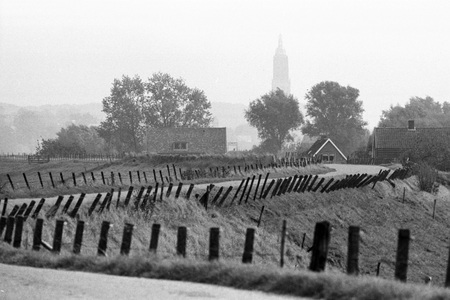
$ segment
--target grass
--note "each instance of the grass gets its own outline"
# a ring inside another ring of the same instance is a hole
[[[121,209],[108,211],[88,217],[86,213],[88,207],[83,207],[80,218],[86,221],[81,257],[71,256],[76,220],[58,214],[57,218],[65,219],[67,223],[64,230],[62,254],[58,256],[50,255],[41,250],[38,254],[30,251],[0,252],[0,262],[46,267],[74,269],[112,274],[204,282],[248,289],[255,289],[278,293],[328,299],[450,299],[448,292],[436,286],[443,286],[448,256],[449,239],[444,233],[450,231],[450,221],[447,217],[450,213],[449,191],[443,186],[435,196],[419,190],[417,178],[413,177],[403,181],[395,180],[396,187],[392,188],[387,182],[380,182],[373,188],[351,189],[322,194],[318,193],[288,194],[278,197],[255,201],[251,198],[248,203],[229,205],[229,199],[222,208],[212,206],[206,211],[194,200],[168,198],[158,202],[147,214]],[[326,274],[314,274],[304,271],[308,268],[310,256],[306,249],[312,245],[312,236],[315,223],[324,220],[330,221],[332,228],[329,254]],[[410,243],[408,281],[420,285],[404,285],[393,281],[397,236],[399,228],[409,228],[414,239]],[[345,277],[348,228],[351,224],[361,226],[360,255],[360,278]],[[263,204],[265,208],[261,226],[256,230],[253,265],[244,267],[241,263],[246,228],[254,227]],[[220,252],[220,261],[212,264],[207,261],[208,253],[209,231],[211,227],[221,227]],[[109,220],[113,225],[109,232],[107,258],[96,258],[100,227],[102,220]],[[135,223],[130,257],[118,256],[124,223]],[[175,252],[177,226],[188,226],[187,259],[177,258]],[[283,220],[287,220],[288,230],[286,245],[285,269],[279,270],[280,231]],[[151,256],[148,251],[152,223],[162,224],[157,256]],[[43,240],[52,242],[55,221],[45,220]],[[33,222],[29,221],[25,224],[24,247],[30,248],[32,236]],[[373,278],[378,262],[382,262],[380,278]],[[433,277],[432,286],[421,285],[425,276]],[[431,218],[433,203],[437,196],[436,219]],[[303,234],[306,234],[305,247],[301,247]],[[3,244],[1,251],[14,251]],[[403,201],[403,190],[407,196]],[[218,190],[215,186],[212,195]]]
[[[106,257],[66,255],[59,256],[48,253],[40,253],[14,249],[8,245],[0,244],[0,259],[2,263],[59,269],[90,272],[124,276],[173,280],[212,284],[250,290],[257,290],[265,292],[287,295],[334,300],[345,299],[365,299],[369,300],[382,299],[418,299],[425,300],[450,299],[450,291],[442,288],[406,284],[370,277],[352,277],[340,274],[323,273],[319,274],[306,271],[297,271],[217,261],[218,262],[201,262],[178,258],[166,259],[150,254],[127,257],[122,256]]]

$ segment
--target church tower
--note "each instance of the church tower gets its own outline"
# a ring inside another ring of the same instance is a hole
[[[273,71],[272,90],[279,88],[284,91],[285,94],[288,95],[290,94],[290,81],[289,77],[288,58],[282,44],[282,38],[280,34],[278,42],[278,47],[276,50],[273,61]]]

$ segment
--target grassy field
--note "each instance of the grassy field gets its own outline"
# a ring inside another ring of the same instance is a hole
[[[13,255],[10,248],[3,245],[1,251],[11,251],[0,255],[0,262],[24,264],[46,267],[62,267],[72,269],[136,276],[205,282],[245,288],[257,289],[280,293],[336,299],[450,299],[447,292],[436,287],[443,286],[447,264],[449,239],[445,233],[449,231],[450,221],[447,217],[450,212],[449,191],[441,185],[437,196],[418,191],[416,179],[412,177],[404,181],[395,180],[395,188],[384,182],[378,183],[373,190],[368,186],[361,189],[340,190],[326,194],[316,193],[288,194],[270,199],[253,201],[240,205],[226,205],[220,208],[212,206],[207,211],[196,201],[170,198],[157,202],[153,208],[145,213],[121,209],[108,211],[88,217],[86,213],[87,207],[83,208],[80,217],[87,222],[81,257],[74,259],[71,253],[76,221],[60,214],[55,217],[66,220],[63,238],[62,256],[54,257],[41,250],[40,254],[20,251]],[[328,220],[332,224],[331,241],[326,274],[311,274],[305,271],[309,267],[310,253],[306,251],[312,244],[312,239],[315,222]],[[398,228],[410,228],[413,239],[410,244],[408,282],[417,283],[417,288],[393,282]],[[360,279],[340,275],[346,270],[347,238],[349,225],[361,226],[360,259]],[[241,266],[246,228],[255,227],[261,208],[264,204],[265,210],[260,227],[256,229],[254,258],[252,266]],[[212,265],[206,262],[208,255],[209,231],[211,227],[221,227],[220,262]],[[109,220],[113,225],[109,233],[107,258],[96,258],[100,227],[102,220]],[[124,223],[135,224],[130,258],[118,257]],[[177,226],[188,226],[187,260],[177,259],[175,250]],[[159,223],[162,227],[156,260],[148,252],[152,223]],[[284,219],[288,225],[284,269],[278,271],[281,225]],[[29,220],[25,225],[23,248],[30,248],[34,223]],[[52,242],[55,221],[45,220],[43,240]],[[425,276],[432,276],[432,285],[425,288],[423,284]],[[380,277],[374,278],[378,262],[382,262]],[[432,218],[434,199],[437,199],[436,217]],[[135,272],[136,265],[147,265],[151,272],[142,268]],[[305,245],[301,247],[303,234],[306,234]],[[205,276],[206,269],[213,273]]]

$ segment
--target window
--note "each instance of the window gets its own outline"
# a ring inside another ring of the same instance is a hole
[[[173,150],[178,151],[183,151],[188,150],[188,147],[187,142],[174,142],[173,145]]]
[[[328,155],[326,154],[322,154],[322,161],[324,162],[328,162]]]
[[[329,157],[329,161],[332,162],[334,161],[334,154],[330,154]]]

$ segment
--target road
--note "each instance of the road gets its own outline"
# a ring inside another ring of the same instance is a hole
[[[98,300],[125,299],[127,300],[148,299],[181,300],[204,299],[221,299],[232,300],[237,299],[260,300],[287,300],[291,299],[306,300],[305,298],[283,296],[254,291],[248,291],[212,285],[175,281],[128,277],[60,270],[41,269],[35,268],[0,264],[0,299],[7,300],[68,299]]]

